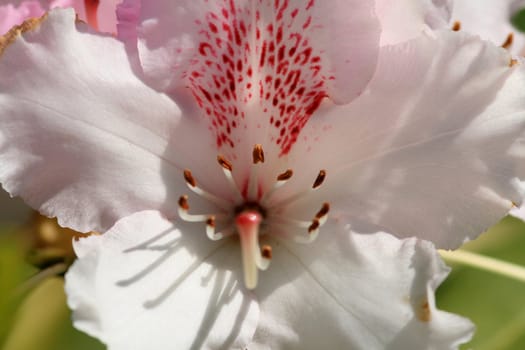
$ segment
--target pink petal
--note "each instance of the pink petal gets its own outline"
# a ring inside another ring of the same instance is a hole
[[[19,25],[27,19],[32,18],[36,18],[42,16],[45,12],[41,5],[39,1],[22,1],[19,5],[15,7],[11,2],[6,5],[0,5],[0,35],[4,34],[15,25]]]
[[[216,145],[232,159],[238,159],[246,148],[262,142],[266,149],[275,148],[277,154],[286,155],[296,140],[302,128],[324,99],[330,99],[338,103],[346,103],[358,96],[370,78],[375,66],[379,35],[378,24],[373,14],[373,3],[363,0],[330,2],[312,1],[233,1],[209,2],[201,0],[173,2],[143,2],[139,30],[139,54],[146,77],[155,88],[166,92],[180,104],[186,106],[196,106],[198,114],[208,122],[215,135]]]
[[[131,47],[136,51],[137,39],[137,27],[140,16],[141,4],[142,0],[123,0],[117,7],[117,33],[119,38],[124,41],[130,43]]]
[[[102,37],[91,34],[86,26],[79,24],[80,32],[75,27],[75,15],[72,10],[56,10],[51,12],[42,25],[26,33],[5,49],[0,62],[0,163],[0,182],[11,195],[20,195],[28,204],[49,216],[58,216],[60,223],[80,231],[102,231],[108,228],[119,218],[136,211],[148,208],[164,209],[167,215],[177,210],[178,189],[185,187],[178,162],[190,157],[213,161],[216,154],[212,153],[207,130],[188,119],[181,119],[180,110],[171,100],[145,86],[132,72],[122,43],[110,37]],[[188,144],[192,144],[192,152],[187,152]],[[189,143],[196,138],[203,141]]]

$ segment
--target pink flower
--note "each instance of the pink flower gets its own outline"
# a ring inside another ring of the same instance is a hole
[[[517,190],[525,154],[520,140],[525,130],[524,70],[505,50],[466,34],[438,29],[447,25],[449,13],[427,2],[424,10],[411,15],[419,24],[395,34],[386,9],[378,21],[373,1],[198,1],[125,2],[122,6],[119,40],[94,33],[75,21],[72,11],[52,11],[46,20],[3,49],[0,64],[0,180],[4,188],[49,216],[57,216],[61,224],[82,231],[108,231],[75,243],[79,259],[67,274],[67,293],[76,326],[116,349],[143,348],[241,348],[306,349],[329,348],[454,349],[472,335],[471,322],[436,309],[433,293],[448,272],[431,243],[410,237],[416,236],[448,249],[476,236],[522,201]],[[429,21],[426,12],[445,17]]]

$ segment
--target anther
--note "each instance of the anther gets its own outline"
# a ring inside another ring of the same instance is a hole
[[[218,155],[217,158],[218,163],[220,164],[222,168],[230,172],[234,171],[233,170],[233,167],[231,163],[225,159],[222,155]]]
[[[286,171],[282,173],[277,176],[277,181],[281,182],[286,181],[287,181],[293,176],[293,172],[291,169],[287,169]]]
[[[259,257],[257,260],[257,267],[261,270],[267,270],[270,264],[272,257],[272,250],[271,246],[267,245],[263,245],[262,249],[261,249]]]
[[[216,226],[215,221],[215,216],[212,215],[207,218],[206,223],[206,233],[209,239],[214,241],[222,239],[225,235],[221,233],[216,233],[215,230]]]
[[[518,64],[518,60],[516,59],[512,59],[514,58],[510,59],[509,63],[509,67],[512,67]]]
[[[250,200],[256,200],[258,188],[258,171],[256,165],[259,163],[264,163],[264,152],[261,144],[256,144],[253,149],[252,155],[253,157],[253,164],[251,168],[247,197]]]
[[[227,179],[230,186],[236,198],[236,202],[242,200],[242,195],[239,190],[237,185],[236,184],[232,174],[233,168],[232,164],[223,156],[218,154],[217,159],[217,160],[219,164],[222,168],[224,174]]]
[[[312,189],[316,189],[322,185],[326,177],[326,171],[321,169],[312,187]]]
[[[178,203],[180,208],[185,210],[185,211],[189,210],[188,197],[187,195],[184,195],[180,197]]]
[[[263,258],[271,260],[272,258],[272,250],[271,246],[267,245],[263,245],[262,249],[261,250],[261,254]]]
[[[264,152],[261,144],[256,144],[254,147],[252,154],[253,156],[253,164],[264,163],[265,160],[264,156]]]
[[[184,221],[191,222],[207,222],[210,216],[211,215],[197,215],[189,214],[188,212],[190,208],[187,195],[182,195],[179,199],[178,203],[179,207],[178,211],[179,215]]]
[[[320,170],[311,188],[305,191],[303,191],[291,196],[286,199],[274,204],[274,206],[278,207],[282,207],[288,205],[293,202],[294,202],[299,199],[302,198],[312,191],[313,191],[319,188],[324,182],[326,178],[327,173],[326,170]],[[267,198],[266,195],[265,198]],[[273,188],[272,191],[273,193]]]
[[[194,187],[196,186],[196,182],[194,177],[189,169],[185,169],[184,172],[184,176],[186,183],[192,187]]]
[[[328,213],[330,209],[330,204],[325,202],[315,216],[316,219],[320,219],[326,216]]]
[[[293,172],[292,169],[287,169],[286,171],[282,173],[277,176],[276,181],[271,189],[266,192],[261,199],[261,202],[264,202],[273,195],[276,191],[278,189],[283,185],[293,176]]]
[[[452,29],[454,31],[459,31],[461,28],[461,22],[457,21],[456,20],[453,24]]]
[[[314,219],[313,219],[311,224],[308,228],[308,232],[311,233],[317,230],[321,226],[320,221],[316,218]]]
[[[218,197],[215,195],[197,186],[197,183],[190,170],[186,168],[183,172],[184,178],[189,189],[195,193],[215,203],[220,207],[224,209],[228,208],[231,204],[231,203],[222,198]]]
[[[509,33],[506,39],[501,46],[501,47],[505,49],[509,49],[511,46],[513,42],[513,33]]]

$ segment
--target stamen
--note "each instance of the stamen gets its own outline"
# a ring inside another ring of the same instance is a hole
[[[461,22],[457,21],[456,20],[453,24],[452,28],[450,28],[454,31],[459,31],[461,28]]]
[[[225,237],[230,235],[232,233],[226,234],[220,232],[218,234],[215,230],[216,226],[215,220],[215,216],[209,216],[206,222],[206,232],[209,239],[214,241],[219,240]]]
[[[183,173],[184,174],[184,178],[189,189],[195,193],[213,202],[219,206],[223,209],[227,209],[231,206],[230,202],[214,195],[197,186],[197,183],[190,170],[186,168]]]
[[[260,201],[264,203],[264,202],[274,194],[276,190],[282,186],[293,176],[293,172],[292,169],[287,169],[286,171],[278,175],[276,179],[276,182],[271,189],[268,190],[263,196]]]
[[[286,171],[281,174],[277,176],[277,181],[280,182],[285,182],[289,180],[293,175],[293,170],[291,169],[287,169]]]
[[[217,155],[217,160],[219,164],[222,168],[224,174],[227,179],[231,189],[235,197],[236,201],[240,201],[243,199],[240,191],[236,184],[232,174],[233,168],[232,164],[225,158],[221,155]]]
[[[225,159],[222,155],[218,155],[217,158],[218,163],[226,170],[230,172],[230,174],[233,170],[233,167],[231,163]]]
[[[308,233],[310,233],[310,234],[315,231],[318,230],[321,225],[319,220],[316,217],[312,222],[310,226],[308,228]]]
[[[188,196],[184,195],[180,197],[178,202],[179,206],[178,213],[181,218],[185,221],[190,222],[207,222],[207,221],[210,216],[211,215],[198,215],[190,214],[188,213],[189,209]]]
[[[257,263],[258,268],[262,270],[267,270],[270,264],[272,257],[272,250],[271,246],[267,245],[264,245],[261,250],[260,258],[258,262]]]
[[[324,225],[326,222],[330,208],[330,204],[325,202],[315,216],[311,221],[307,221],[292,219],[287,217],[277,216],[273,217],[273,220],[282,224],[288,225],[292,225],[308,229],[308,237],[300,236],[295,237],[295,241],[301,243],[310,243],[314,241],[318,236],[320,227]]]
[[[329,203],[323,203],[322,207],[316,214],[314,218],[310,221],[298,220],[285,217],[278,215],[273,217],[274,220],[284,224],[289,224],[303,228],[308,228],[309,231],[316,228],[316,225],[321,226],[326,222],[327,217],[330,207]],[[314,223],[317,221],[317,224]]]
[[[264,163],[265,158],[264,157],[264,152],[261,144],[256,144],[254,147],[252,154],[253,156],[253,164]]]
[[[194,187],[196,186],[196,182],[190,170],[189,169],[185,169],[183,173],[184,173],[184,177],[186,181],[189,186]]]
[[[272,250],[271,246],[267,245],[264,245],[262,248],[261,253],[263,258],[271,260],[272,258]]]
[[[236,226],[241,242],[244,276],[245,285],[247,289],[253,289],[257,286],[258,276],[258,265],[263,265],[261,253],[258,242],[259,226],[262,221],[262,217],[260,213],[256,211],[246,211],[237,215],[236,220]]]
[[[512,45],[513,41],[513,33],[509,33],[506,39],[501,46],[501,47],[505,49],[509,49]]]
[[[247,195],[249,200],[257,200],[258,180],[258,173],[256,165],[259,163],[264,163],[264,152],[261,144],[255,144],[252,154],[253,158],[253,163],[251,169]]]
[[[311,192],[318,189],[324,182],[326,178],[327,174],[326,170],[320,170],[318,175],[313,184],[311,188],[305,191],[300,192],[280,202],[275,204],[275,207],[282,207],[288,205],[301,198],[306,196],[307,195]]]
[[[317,213],[315,217],[315,218],[319,220],[321,225],[323,225],[326,220],[328,212],[329,212],[330,208],[330,207],[329,203],[325,202]]]
[[[315,189],[321,186],[324,181],[326,177],[326,171],[321,169],[312,187],[314,189]]]

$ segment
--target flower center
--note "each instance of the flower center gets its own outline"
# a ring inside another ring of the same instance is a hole
[[[293,177],[293,171],[289,169],[277,175],[272,187],[263,193],[259,193],[258,183],[258,165],[265,162],[263,149],[261,145],[255,145],[252,154],[252,165],[246,188],[240,189],[233,176],[233,165],[221,155],[216,157],[231,188],[232,198],[222,198],[198,186],[197,182],[192,173],[189,169],[184,170],[184,177],[188,188],[196,194],[214,204],[217,208],[218,213],[210,214],[190,214],[189,198],[186,194],[179,198],[179,216],[184,220],[190,222],[206,222],[206,234],[212,240],[218,240],[235,235],[239,237],[242,254],[242,259],[244,274],[244,281],[246,288],[253,289],[257,286],[258,276],[258,270],[265,270],[269,267],[272,256],[272,249],[270,245],[265,244],[260,248],[259,241],[260,236],[266,234],[280,238],[287,238],[291,236],[298,243],[309,243],[315,240],[319,232],[319,228],[325,223],[330,207],[328,203],[323,203],[320,210],[309,220],[296,219],[282,214],[288,206],[321,187],[326,177],[326,171],[321,169],[312,186],[304,190],[277,201],[272,198],[279,188],[287,183]],[[219,225],[223,228],[219,233],[216,229]]]

